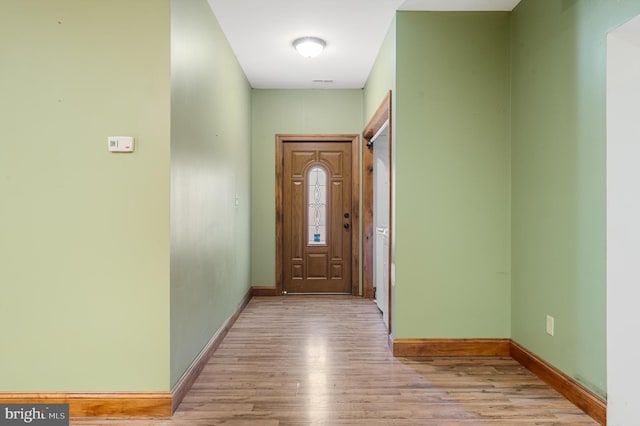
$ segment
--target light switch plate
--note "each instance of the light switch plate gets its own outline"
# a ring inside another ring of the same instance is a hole
[[[110,152],[134,152],[134,137],[130,136],[108,136],[108,148]]]

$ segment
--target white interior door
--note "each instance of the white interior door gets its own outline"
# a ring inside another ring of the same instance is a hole
[[[374,276],[375,298],[377,304],[383,315],[384,324],[388,327],[389,262],[390,192],[390,176],[388,132],[388,124],[385,124],[375,137],[371,139],[373,143],[374,165],[373,169],[374,197],[374,227],[375,231],[374,246]]]

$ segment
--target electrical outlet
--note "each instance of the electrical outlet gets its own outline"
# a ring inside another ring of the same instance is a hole
[[[554,317],[547,315],[546,318],[546,333],[550,335],[550,336],[554,336]]]

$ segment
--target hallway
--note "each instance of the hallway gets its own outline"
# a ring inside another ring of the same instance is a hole
[[[393,358],[387,346],[387,336],[378,310],[373,301],[355,297],[333,296],[287,296],[252,299],[171,419],[72,419],[71,425],[256,425],[481,425],[596,424],[593,420],[510,358]]]

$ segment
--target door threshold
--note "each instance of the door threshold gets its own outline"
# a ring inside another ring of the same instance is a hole
[[[351,296],[351,293],[345,292],[291,292],[283,291],[283,295],[285,296],[290,295],[338,295]]]

